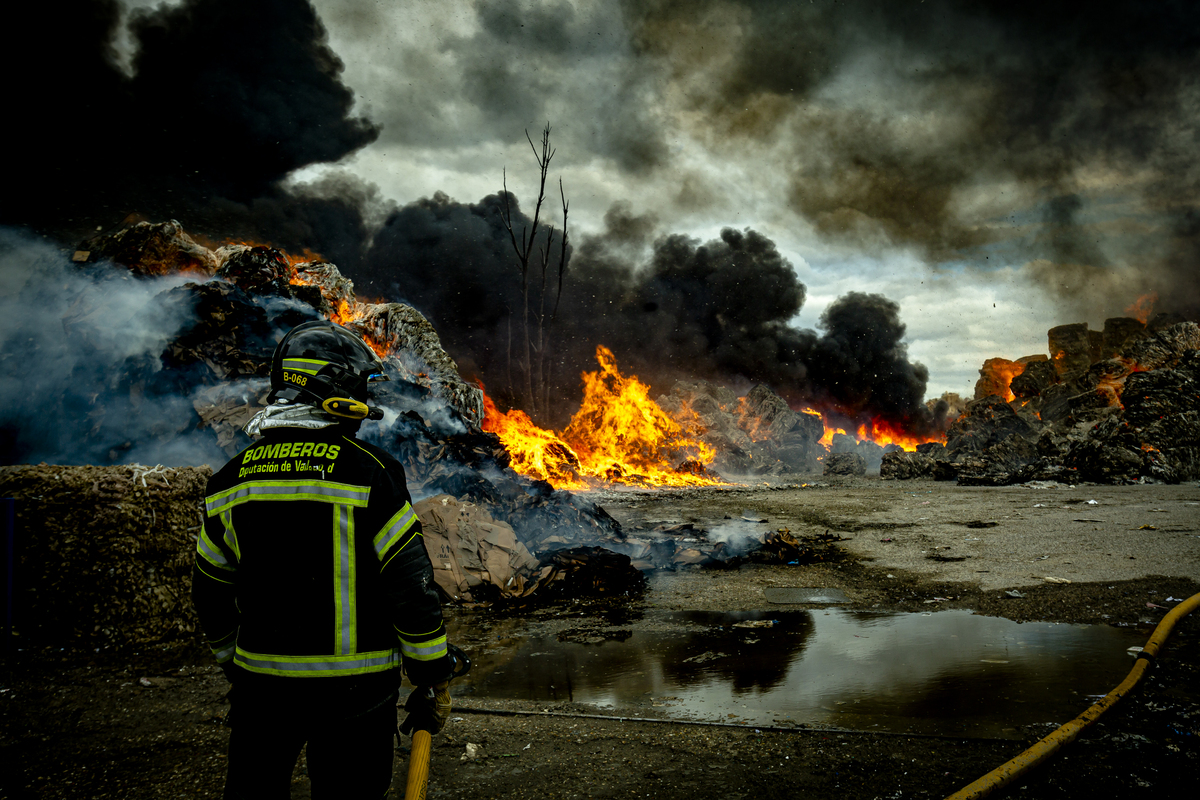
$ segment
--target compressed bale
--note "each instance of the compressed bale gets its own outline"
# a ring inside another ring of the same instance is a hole
[[[102,647],[152,644],[194,634],[197,623],[190,599],[193,555],[202,520],[203,493],[211,472],[209,468],[150,468],[133,465],[111,467],[38,465],[0,468],[0,496],[16,499],[15,624],[23,642],[33,645]]]
[[[905,480],[919,478],[932,478],[934,474],[935,462],[933,458],[920,452],[912,452],[899,450],[885,453],[882,458],[880,473],[882,479],[894,479]]]

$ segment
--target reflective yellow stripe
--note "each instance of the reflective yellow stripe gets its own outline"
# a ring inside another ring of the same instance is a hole
[[[282,369],[305,373],[312,375],[316,375],[322,367],[326,366],[329,362],[321,360],[297,358],[286,358],[282,360]]]
[[[234,660],[239,666],[254,672],[294,677],[326,677],[367,673],[383,671],[394,667],[400,663],[400,654],[396,649],[341,655],[327,655],[293,656],[251,653],[238,646]]]
[[[405,657],[420,661],[428,661],[438,659],[448,654],[447,637],[443,634],[442,636],[417,644],[401,638],[401,651]]]
[[[218,569],[231,572],[236,570],[236,565],[230,563],[221,550],[209,538],[203,527],[197,541],[197,554]]]
[[[299,500],[344,504],[356,507],[367,507],[370,488],[337,482],[317,480],[308,482],[286,481],[251,481],[206,498],[206,511],[208,516],[218,515],[237,505],[250,500],[284,501]]]
[[[356,568],[356,552],[353,509],[345,505],[338,505],[333,508],[334,520],[333,552],[334,570],[334,626],[335,653],[341,655],[354,653],[357,648]]]
[[[220,638],[215,640],[210,640],[209,645],[218,663],[224,663],[233,658],[236,648],[236,638],[238,629],[234,628],[231,632]]]
[[[224,543],[234,552],[234,557],[240,562],[241,558],[240,547],[233,524],[231,511],[227,511],[220,516],[225,529]]]
[[[378,558],[382,560],[384,554],[390,550],[393,544],[403,536],[417,521],[417,517],[410,504],[406,502],[402,508],[384,525],[382,530],[373,538],[373,545]],[[406,541],[400,549],[407,545]]]

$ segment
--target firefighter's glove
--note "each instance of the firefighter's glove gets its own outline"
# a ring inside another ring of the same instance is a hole
[[[410,735],[416,730],[424,730],[436,735],[443,727],[452,710],[452,704],[447,681],[431,686],[417,687],[410,693],[404,705],[407,715],[400,727],[401,734]]]

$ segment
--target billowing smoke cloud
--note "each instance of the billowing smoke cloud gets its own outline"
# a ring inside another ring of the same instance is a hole
[[[1194,4],[1118,2],[1095,7],[1061,4],[929,0],[919,4],[868,0],[798,3],[787,0],[681,0],[655,3],[623,2],[625,18],[642,54],[671,64],[670,84],[710,140],[723,137],[731,151],[750,143],[774,142],[780,154],[778,167],[792,176],[788,202],[826,236],[862,247],[916,247],[930,258],[980,264],[1002,243],[1011,257],[1038,265],[1031,274],[1059,296],[1063,310],[1116,313],[1141,292],[1158,290],[1164,310],[1196,313],[1200,306],[1191,233],[1197,209],[1194,134],[1200,120],[1194,79],[1200,59],[1195,43],[1200,11]],[[1113,225],[1119,219],[1141,219],[1146,225]]]
[[[595,369],[595,346],[602,343],[616,353],[622,369],[667,392],[677,379],[705,378],[744,389],[764,381],[793,401],[815,403],[861,422],[880,415],[911,430],[926,430],[933,424],[923,404],[928,370],[907,360],[898,305],[878,295],[851,293],[831,305],[821,317],[822,333],[797,329],[789,324],[803,306],[806,289],[772,240],[753,230],[724,229],[719,238],[707,242],[677,234],[653,238],[655,223],[619,204],[607,213],[605,233],[582,238],[574,252],[558,315],[549,331],[552,406],[542,423],[562,425],[577,405],[580,372]],[[467,374],[482,377],[491,393],[525,405],[519,373],[522,302],[519,270],[500,216],[501,199],[493,195],[476,204],[461,204],[440,195],[393,212],[374,241],[363,268],[355,275],[358,287],[405,299],[434,321],[445,344]],[[517,210],[516,230],[530,221]]]
[[[1200,305],[1194,270],[1200,247],[1192,134],[1200,117],[1193,87],[1195,11],[1189,6],[1128,4],[1103,14],[1032,5],[933,0],[917,5],[868,0],[840,4],[711,0],[624,3],[617,15],[603,3],[533,3],[519,10],[479,3],[469,24],[379,65],[394,91],[360,118],[321,20],[307,0],[192,0],[131,15],[133,57],[126,71],[117,64],[111,40],[122,18],[117,0],[70,0],[24,8],[23,30],[55,32],[52,38],[15,37],[9,59],[23,70],[9,85],[11,107],[20,109],[0,220],[73,242],[134,212],[151,219],[179,218],[190,234],[267,241],[296,252],[308,247],[341,266],[367,297],[410,301],[429,317],[466,373],[515,398],[512,360],[520,334],[520,279],[494,195],[466,204],[439,195],[398,208],[367,183],[335,173],[301,188],[285,182],[298,168],[337,161],[374,141],[441,152],[503,140],[574,109],[570,97],[593,97],[588,115],[562,127],[563,142],[621,176],[659,175],[681,165],[668,125],[708,126],[693,137],[717,155],[752,144],[776,153],[788,187],[778,198],[828,238],[862,247],[914,247],[933,260],[968,261],[1006,246],[1027,273],[1066,298],[1097,297],[1108,311],[1154,289],[1168,311]],[[851,292],[827,309],[816,332],[791,326],[807,292],[773,242],[754,229],[727,229],[710,242],[670,233],[659,222],[618,203],[598,236],[576,236],[571,273],[550,336],[550,381],[554,397],[570,401],[598,343],[611,346],[625,368],[665,391],[676,378],[705,377],[741,386],[765,381],[793,400],[827,403],[854,417],[879,415],[920,427],[926,369],[907,360],[899,307],[878,295]],[[366,37],[382,12],[347,3],[335,9]],[[684,191],[690,177],[682,169],[678,202],[701,204],[720,192]]]
[[[0,228],[0,355],[4,368],[0,381],[0,464],[40,463],[106,464],[110,463],[219,464],[226,460],[212,435],[189,430],[196,422],[191,396],[204,386],[183,380],[184,373],[165,371],[162,358],[168,343],[196,322],[194,306],[167,300],[172,289],[186,283],[186,278],[135,279],[127,270],[98,267],[82,272],[58,249],[7,228]]]
[[[22,109],[20,125],[10,125],[5,190],[0,196],[0,222],[25,226],[69,240],[115,225],[132,212],[157,220],[179,217],[192,232],[227,237],[231,218],[261,233],[283,216],[284,193],[277,184],[294,170],[314,163],[334,161],[374,140],[379,130],[371,123],[349,115],[354,95],[340,82],[341,62],[327,44],[324,27],[307,0],[267,0],[250,4],[233,0],[188,0],[176,6],[135,12],[130,25],[136,47],[131,78],[117,65],[112,41],[121,17],[117,0],[69,0],[60,4],[27,4],[20,9],[22,35],[10,41],[9,63],[21,73],[8,79],[10,108]],[[305,209],[311,195],[287,196],[287,213],[301,219],[281,228],[290,246],[325,246],[331,208]],[[326,220],[304,228],[304,218]]]

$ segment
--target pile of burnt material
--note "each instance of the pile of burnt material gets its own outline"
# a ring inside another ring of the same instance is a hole
[[[932,477],[976,485],[1000,485],[1039,480],[1118,483],[1151,480],[1174,482],[1200,477],[1200,325],[1163,319],[1149,325],[1122,318],[1107,321],[1103,332],[1088,331],[1086,324],[1062,326],[1049,331],[1050,354],[1009,361],[994,358],[985,363],[974,401],[968,404],[966,413],[949,428],[946,443],[920,445],[916,453],[890,453],[884,457],[881,475],[894,478]]]
[[[269,389],[270,360],[277,342],[295,325],[315,319],[332,319],[361,334],[381,356],[391,380],[376,385],[373,403],[385,409],[384,420],[364,424],[359,435],[393,453],[404,464],[414,497],[445,493],[488,505],[495,518],[511,524],[533,552],[619,538],[619,525],[593,504],[508,470],[508,454],[495,435],[482,432],[483,402],[480,388],[463,380],[432,326],[417,310],[400,303],[370,303],[356,297],[353,283],[335,265],[317,260],[296,263],[271,247],[234,244],[212,250],[194,242],[176,221],[161,224],[141,223],[83,244],[74,258],[84,272],[111,270],[114,263],[149,285],[162,280],[165,289],[153,299],[153,316],[170,322],[159,326],[162,352],[109,365],[105,386],[88,387],[89,417],[113,417],[118,407],[124,422],[117,442],[109,428],[94,425],[79,444],[81,461],[118,463],[130,447],[154,442],[153,454],[163,463],[218,465],[252,441],[241,429],[264,405]],[[98,292],[75,305],[63,327],[85,347],[88,335],[117,313],[110,294]],[[162,415],[131,413],[169,397],[176,401],[169,422],[148,424]]]
[[[765,476],[817,471],[827,450],[818,442],[824,433],[823,419],[814,414],[797,413],[766,385],[756,385],[745,397],[738,397],[732,390],[703,381],[676,382],[671,392],[658,398],[658,405],[690,434],[714,448],[716,457],[710,468],[727,477],[742,476]]]

